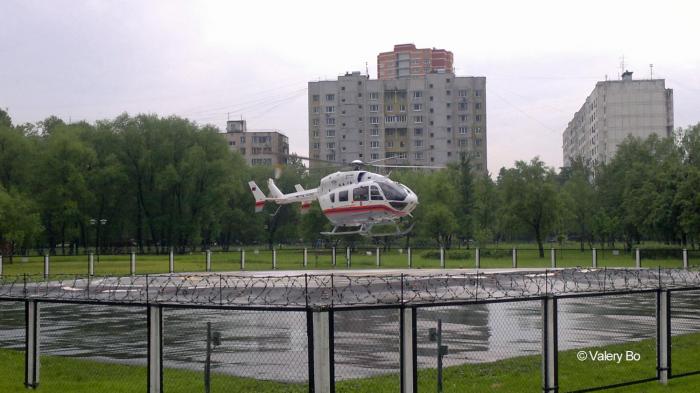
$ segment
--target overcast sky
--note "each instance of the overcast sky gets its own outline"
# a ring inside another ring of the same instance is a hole
[[[636,78],[649,78],[649,64],[654,63],[654,77],[666,78],[666,86],[674,89],[675,125],[683,127],[700,122],[700,32],[697,21],[700,8],[692,2],[594,1],[579,2],[497,1],[466,2],[302,1],[56,1],[0,0],[0,107],[7,108],[16,123],[37,122],[52,114],[69,121],[112,118],[122,112],[174,114],[224,128],[227,117],[247,119],[249,129],[280,129],[289,136],[292,152],[308,154],[307,81],[334,78],[348,71],[369,69],[370,76],[376,79],[376,55],[400,43],[414,43],[419,47],[437,47],[452,51],[458,76],[487,76],[488,168],[492,174],[516,161],[539,156],[552,167],[562,165],[561,133],[598,80],[618,78],[622,56]]]

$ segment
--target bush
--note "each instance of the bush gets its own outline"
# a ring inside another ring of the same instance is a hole
[[[463,260],[467,260],[473,257],[471,251],[459,250],[445,250],[445,259],[457,260],[459,259]],[[424,259],[435,259],[440,260],[440,253],[439,249],[434,251],[428,251],[421,254]]]

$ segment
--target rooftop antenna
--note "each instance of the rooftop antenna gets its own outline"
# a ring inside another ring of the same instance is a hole
[[[650,79],[653,79],[653,69],[654,65],[653,64],[649,64],[650,70]]]
[[[619,74],[620,80],[622,75],[625,71],[625,58],[623,53],[621,60],[620,67],[620,76]]]
[[[366,62],[366,74],[369,78],[368,63],[368,62]]]

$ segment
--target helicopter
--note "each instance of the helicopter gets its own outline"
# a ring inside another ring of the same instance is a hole
[[[329,236],[358,234],[365,236],[401,236],[410,232],[413,227],[412,223],[407,229],[400,229],[398,221],[404,217],[412,217],[411,214],[418,205],[418,197],[410,188],[383,175],[365,170],[364,167],[369,166],[384,168],[416,168],[443,169],[436,166],[380,165],[355,160],[351,162],[352,170],[335,172],[322,178],[318,188],[304,190],[300,184],[295,185],[296,192],[285,194],[281,192],[272,179],[268,179],[269,196],[265,195],[253,180],[248,183],[255,199],[255,212],[261,212],[268,201],[279,205],[300,203],[302,214],[308,212],[313,201],[318,201],[323,213],[333,225],[332,231],[320,233]],[[392,232],[380,233],[372,233],[372,228],[379,224],[391,224],[396,229]]]

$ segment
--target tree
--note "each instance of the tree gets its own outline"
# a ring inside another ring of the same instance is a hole
[[[573,161],[567,172],[567,178],[563,180],[562,196],[567,201],[562,205],[568,212],[572,218],[567,225],[579,238],[580,250],[584,251],[584,242],[588,242],[590,247],[592,240],[592,219],[594,212],[595,192],[593,186],[590,181],[592,177],[592,172],[581,159]]]
[[[6,191],[1,185],[0,188],[0,255],[9,255],[8,263],[12,263],[12,256],[16,247],[27,247],[41,231],[40,219],[35,207],[26,195]]]
[[[557,189],[555,181],[555,172],[536,157],[528,163],[521,161],[516,162],[515,167],[501,172],[498,181],[499,185],[502,189],[504,206],[509,213],[528,227],[532,232],[538,245],[540,258],[544,257],[543,241],[545,236],[555,223],[558,213]]]

